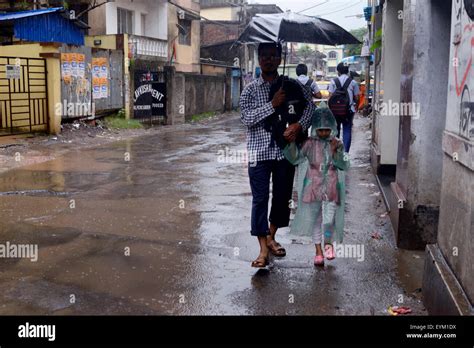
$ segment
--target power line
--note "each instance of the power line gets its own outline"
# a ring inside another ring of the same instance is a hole
[[[327,16],[327,15],[343,11],[350,8],[360,4],[364,0],[360,0],[358,3],[354,4],[351,5],[344,8],[341,8],[341,9],[330,12],[324,14],[318,15],[318,17]]]
[[[329,3],[329,0],[325,0],[324,2],[317,4],[305,9],[298,12],[296,13],[299,14],[303,12],[307,12],[306,11],[322,5],[327,3],[328,1]]]

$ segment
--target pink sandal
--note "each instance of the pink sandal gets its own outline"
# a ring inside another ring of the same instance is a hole
[[[335,258],[335,254],[333,245],[329,244],[326,244],[325,247],[325,255],[328,260],[334,260]]]
[[[324,256],[322,255],[316,255],[314,259],[314,265],[317,266],[324,266]]]

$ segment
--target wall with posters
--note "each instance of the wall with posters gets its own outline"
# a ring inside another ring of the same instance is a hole
[[[72,118],[85,117],[93,118],[96,114],[104,111],[123,108],[123,51],[96,49],[85,46],[81,47],[65,45],[60,48],[61,56],[61,108],[56,107],[56,112],[61,114],[62,119]]]

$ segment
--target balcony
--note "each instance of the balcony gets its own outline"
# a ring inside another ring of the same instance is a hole
[[[154,57],[161,58],[166,60],[168,56],[168,44],[167,40],[155,39],[142,36],[133,35],[129,35],[129,47],[132,57],[136,58],[141,56],[144,57]]]

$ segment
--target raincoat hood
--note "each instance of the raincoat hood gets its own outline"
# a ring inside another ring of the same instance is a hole
[[[311,137],[319,139],[316,131],[319,129],[331,129],[331,135],[325,140],[328,140],[333,137],[337,136],[337,125],[336,120],[333,114],[326,104],[323,102],[314,112],[312,118],[312,122]]]

